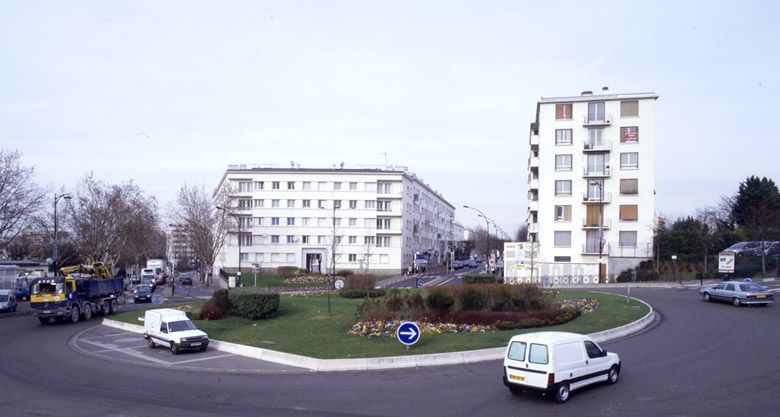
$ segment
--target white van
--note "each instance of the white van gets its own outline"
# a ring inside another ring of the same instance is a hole
[[[598,382],[617,383],[621,368],[619,355],[601,349],[594,341],[587,336],[578,334],[561,332],[538,332],[513,336],[508,344],[504,361],[504,369],[503,382],[513,394],[520,394],[524,389],[543,392],[553,395],[558,402],[562,403],[568,400],[570,391]]]
[[[154,348],[158,344],[170,347],[173,354],[177,354],[182,350],[193,350],[198,349],[202,351],[206,350],[209,342],[208,335],[204,332],[200,330],[189,320],[184,312],[173,309],[157,309],[146,311],[144,318],[144,337],[147,341],[150,348]]]

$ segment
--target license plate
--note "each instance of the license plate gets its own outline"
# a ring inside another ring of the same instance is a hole
[[[44,310],[43,313],[45,314],[49,314],[52,312],[49,310]]]
[[[201,342],[196,342],[189,344],[194,347],[196,346],[200,346],[201,344]]]
[[[510,379],[520,381],[524,381],[524,377],[522,376],[514,375],[510,375]]]
[[[756,298],[766,298],[766,296],[764,295],[757,295]]]

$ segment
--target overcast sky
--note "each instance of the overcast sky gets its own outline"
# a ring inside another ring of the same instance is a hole
[[[771,131],[780,95],[780,1],[599,1],[415,2],[317,1],[59,1],[1,1],[0,13],[0,147],[22,151],[24,164],[34,166],[40,186],[71,191],[87,172],[112,183],[133,180],[165,207],[185,181],[214,188],[229,163],[265,163],[288,168],[291,160],[306,168],[329,167],[342,161],[350,168],[388,164],[406,166],[457,207],[465,204],[479,208],[511,234],[526,220],[528,132],[538,98],[575,95],[607,85],[613,93],[656,92],[660,97],[656,104],[656,212],[674,218],[718,202],[720,196],[736,192],[739,183],[752,174],[780,180],[780,141]],[[456,218],[467,226],[482,224],[472,211],[458,208]]]

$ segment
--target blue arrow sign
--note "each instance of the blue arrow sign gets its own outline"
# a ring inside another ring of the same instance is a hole
[[[399,341],[403,344],[409,346],[414,344],[419,341],[420,335],[420,330],[418,326],[414,323],[410,322],[405,322],[400,324],[397,330],[396,334]]]

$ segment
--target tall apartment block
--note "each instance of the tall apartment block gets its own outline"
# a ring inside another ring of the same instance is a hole
[[[529,205],[527,215],[529,241],[538,242],[536,278],[560,275],[596,275],[603,282],[653,256],[655,146],[655,103],[658,97],[655,93],[611,94],[605,86],[600,95],[585,90],[580,96],[543,98],[538,102],[535,120],[530,127],[528,171]]]
[[[426,253],[432,263],[442,260],[446,248],[461,238],[454,235],[454,207],[419,178],[403,169],[344,169],[269,168],[234,165],[226,171],[217,189],[227,193],[229,209],[237,219],[218,258],[216,266],[229,271],[237,269],[240,255],[243,270],[256,265],[263,269],[273,269],[282,266],[294,266],[314,272],[324,272],[330,268],[332,250],[335,246],[336,270],[345,269],[380,274],[399,274],[412,264],[415,253]],[[219,190],[215,195],[215,205],[219,203]]]

